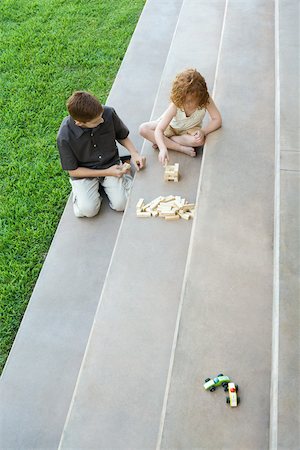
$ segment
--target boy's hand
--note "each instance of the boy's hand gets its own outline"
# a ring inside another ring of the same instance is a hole
[[[158,158],[160,163],[163,165],[167,164],[169,160],[168,151],[166,150],[160,150],[159,153]]]
[[[133,161],[135,166],[137,170],[138,171],[144,168],[146,163],[146,158],[143,156],[140,155],[136,157],[133,157]]]
[[[113,176],[119,178],[121,178],[123,176],[124,172],[122,170],[122,166],[120,165],[114,165],[107,169],[108,173],[107,176]]]

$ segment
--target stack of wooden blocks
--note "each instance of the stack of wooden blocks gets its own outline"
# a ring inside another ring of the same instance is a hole
[[[167,165],[165,166],[164,179],[166,181],[171,181],[178,182],[179,180],[179,164],[177,163],[173,165]]]
[[[143,197],[139,200],[136,206],[136,211],[137,217],[161,217],[166,219],[164,220],[178,220],[181,218],[187,220],[194,217],[195,203],[188,203],[185,199],[178,196],[170,195],[166,197],[160,196],[145,205]]]

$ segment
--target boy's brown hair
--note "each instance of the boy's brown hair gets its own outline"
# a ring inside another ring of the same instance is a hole
[[[70,115],[73,119],[84,123],[92,120],[101,115],[103,111],[103,107],[97,98],[93,95],[87,92],[83,91],[75,91],[67,101],[66,105]]]
[[[204,77],[195,69],[190,68],[178,74],[174,80],[171,92],[170,98],[173,103],[179,108],[183,108],[183,106],[185,99],[188,94],[195,95],[198,101],[198,106],[201,108],[205,107],[209,102],[209,95]]]

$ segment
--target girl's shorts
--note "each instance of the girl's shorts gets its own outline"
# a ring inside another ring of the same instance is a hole
[[[198,126],[193,127],[187,130],[173,129],[169,124],[168,126],[164,132],[164,135],[169,138],[173,136],[180,136],[186,134],[190,135],[194,135],[194,133],[201,130],[202,129]]]

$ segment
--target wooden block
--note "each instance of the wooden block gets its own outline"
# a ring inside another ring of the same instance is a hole
[[[142,209],[142,208],[144,204],[144,199],[142,198],[140,198],[136,205],[136,209]]]
[[[159,217],[164,217],[176,215],[174,213],[174,211],[169,210],[171,211],[163,211],[159,212]]]
[[[170,195],[166,197],[163,197],[163,200],[160,201],[163,203],[165,203],[175,200],[175,197],[172,195]]]
[[[185,220],[189,220],[191,216],[190,213],[179,212],[179,216],[183,219]]]
[[[189,204],[185,204],[180,208],[184,211],[188,211],[191,210],[195,208],[195,204],[191,203]]]
[[[160,203],[161,199],[161,197],[159,197],[155,199],[151,202],[150,203],[150,208],[152,209],[156,209]]]
[[[169,202],[161,203],[157,206],[157,209],[169,209],[177,205],[174,204],[176,203],[172,201]]]
[[[180,219],[179,215],[169,215],[171,216],[167,216],[166,215],[165,220],[169,220],[171,221],[178,220]]]
[[[136,215],[138,216],[136,217],[142,217],[146,218],[151,217],[151,212],[147,212],[137,211]]]
[[[131,165],[128,163],[126,162],[122,164],[121,172],[122,171],[124,173],[125,173],[129,170],[127,169],[131,169]]]
[[[182,201],[180,196],[176,196],[175,198],[175,202],[174,202],[177,207],[180,208],[182,204]]]
[[[146,157],[142,156],[142,162],[144,169],[146,165]],[[140,168],[140,162],[139,161],[136,163],[139,168]]]
[[[179,165],[177,162],[174,166],[174,182],[178,182],[179,176]]]
[[[171,208],[159,208],[156,210],[160,213],[168,213],[172,212],[173,209]]]

